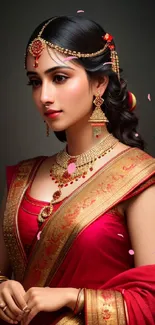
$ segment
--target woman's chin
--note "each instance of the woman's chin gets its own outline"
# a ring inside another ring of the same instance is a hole
[[[65,128],[57,127],[51,127],[51,129],[50,127],[51,131],[56,132],[61,132],[65,131]]]

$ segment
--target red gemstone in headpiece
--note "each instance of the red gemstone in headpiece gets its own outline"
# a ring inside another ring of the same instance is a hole
[[[113,36],[108,33],[106,33],[103,37],[103,39],[107,41],[107,42],[111,42],[113,38]]]
[[[38,60],[40,57],[42,52],[45,47],[45,43],[44,40],[41,39],[41,38],[37,38],[33,40],[29,47],[29,51],[33,56],[35,59],[34,67],[36,68],[38,65]]]
[[[41,55],[42,52],[45,46],[43,41],[40,39],[36,39],[32,42],[30,50],[32,55],[36,57]]]
[[[111,45],[107,46],[111,49],[109,50],[114,50],[115,46],[113,45]]]

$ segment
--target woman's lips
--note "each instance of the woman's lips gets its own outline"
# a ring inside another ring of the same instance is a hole
[[[44,115],[49,118],[53,119],[57,117],[61,114],[62,111],[61,110],[59,111],[54,110],[50,110],[48,111],[44,114]]]

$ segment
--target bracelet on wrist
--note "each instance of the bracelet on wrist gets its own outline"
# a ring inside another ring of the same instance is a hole
[[[4,283],[3,282],[8,280],[9,279],[5,276],[1,276],[0,274],[0,283]]]
[[[80,288],[78,294],[75,307],[73,311],[74,315],[77,315],[81,313],[84,307],[84,288],[81,289]]]

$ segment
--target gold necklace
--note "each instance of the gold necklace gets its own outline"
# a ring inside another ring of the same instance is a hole
[[[61,197],[62,193],[62,188],[68,186],[69,184],[73,184],[74,181],[78,181],[81,177],[85,178],[88,172],[89,171],[93,171],[93,166],[96,160],[104,156],[113,149],[115,145],[119,142],[113,135],[108,133],[104,138],[102,138],[100,142],[96,144],[90,149],[84,153],[80,155],[74,156],[70,156],[67,152],[65,148],[57,154],[54,162],[50,170],[50,176],[53,181],[57,184],[58,190],[54,193],[49,205],[42,208],[38,216],[38,220],[39,224],[43,223],[46,218],[50,217],[53,211],[53,204]]]

